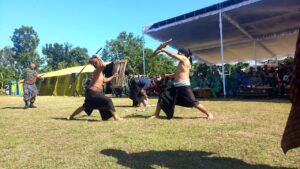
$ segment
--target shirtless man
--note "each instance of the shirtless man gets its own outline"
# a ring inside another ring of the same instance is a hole
[[[110,81],[118,75],[116,74],[108,78],[105,78],[104,74],[103,76],[103,70],[105,69],[105,65],[103,61],[96,55],[94,55],[89,59],[89,63],[95,67],[95,71],[93,73],[92,79],[85,92],[85,100],[84,104],[75,110],[68,118],[70,120],[74,119],[75,116],[81,112],[84,111],[89,115],[92,113],[93,109],[98,109],[100,113],[102,120],[107,120],[112,117],[116,120],[123,120],[123,119],[119,117],[116,113],[114,106],[111,99],[107,97],[102,93],[102,89],[103,83],[109,82]]]
[[[207,119],[213,119],[213,115],[201,104],[196,100],[191,88],[190,83],[189,75],[191,67],[191,55],[192,55],[190,51],[186,49],[179,49],[177,54],[171,52],[167,50],[163,47],[156,53],[164,52],[169,56],[179,61],[176,72],[172,74],[166,74],[165,77],[174,78],[176,79],[172,87],[164,91],[160,96],[157,105],[155,113],[149,119],[158,118],[162,108],[166,114],[168,119],[173,118],[175,105],[178,105],[186,107],[194,107],[207,116]]]

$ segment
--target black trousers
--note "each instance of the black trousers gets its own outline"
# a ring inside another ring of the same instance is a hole
[[[111,99],[103,94],[102,92],[96,92],[92,90],[88,89],[87,89],[85,93],[85,100],[83,106],[85,109],[85,111],[89,117],[94,109],[98,109],[100,113],[102,120],[107,120],[112,117],[112,112],[115,112],[115,109]]]
[[[169,119],[173,118],[175,107],[175,105],[177,105],[185,107],[196,107],[199,103],[196,99],[193,93],[191,86],[184,86],[178,87],[172,86],[171,88],[165,89],[163,93],[160,96],[158,102],[162,109],[166,114]]]
[[[136,107],[137,105],[138,107],[139,101],[139,97],[141,97],[140,88],[138,85],[137,81],[135,79],[131,79],[131,81],[129,83],[130,92],[129,94],[129,98],[133,101],[132,106]]]

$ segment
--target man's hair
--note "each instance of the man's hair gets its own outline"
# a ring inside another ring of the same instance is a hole
[[[181,48],[177,51],[179,52],[186,56],[186,57],[190,57],[192,54],[190,50],[189,49]]]
[[[191,53],[190,49],[181,48],[177,51],[181,53],[188,58],[189,58],[191,65],[192,63],[192,51]]]
[[[96,61],[97,60],[98,60],[100,59],[96,56],[98,55],[93,55],[89,60],[89,64],[90,64],[94,65]]]

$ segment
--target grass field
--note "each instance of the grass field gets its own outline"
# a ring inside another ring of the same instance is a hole
[[[154,112],[155,107],[149,107],[144,113],[130,107],[131,103],[129,99],[123,98],[113,98],[117,113],[126,120],[119,122],[111,120],[105,122],[100,120],[97,110],[90,117],[80,114],[77,120],[70,121],[64,120],[73,110],[83,103],[83,97],[38,97],[36,104],[39,108],[23,110],[22,97],[14,97],[0,96],[0,168],[21,168],[52,168],[98,168],[134,168],[138,169],[151,168],[205,168],[240,169],[264,168],[268,169],[277,168],[300,168],[300,149],[293,150],[284,155],[280,147],[280,142],[291,105],[288,101],[270,100],[219,100],[201,101],[215,114],[215,119],[211,121],[206,120],[203,115],[192,109],[177,107],[175,113],[175,118],[171,120],[161,119],[149,120],[145,118]],[[157,100],[153,98],[150,103],[155,104]]]

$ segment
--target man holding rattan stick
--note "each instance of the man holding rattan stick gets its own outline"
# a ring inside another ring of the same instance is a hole
[[[84,104],[75,110],[68,118],[68,119],[72,120],[76,115],[83,111],[84,111],[89,115],[92,113],[93,109],[98,109],[100,113],[102,120],[107,120],[112,117],[116,120],[123,120],[123,119],[119,117],[116,113],[114,106],[111,99],[105,96],[102,91],[103,83],[109,82],[110,81],[116,77],[117,77],[117,74],[115,74],[109,78],[105,78],[103,72],[105,68],[105,64],[104,63],[97,55],[93,55],[89,60],[89,63],[95,67],[95,71],[93,72],[93,76],[89,85],[86,90],[85,95],[85,100]]]
[[[166,114],[168,119],[173,118],[174,113],[175,105],[179,105],[185,107],[194,107],[198,109],[198,110],[206,115],[207,119],[213,119],[213,115],[208,111],[206,107],[205,107],[196,100],[191,87],[190,84],[189,74],[190,72],[192,61],[192,53],[188,50],[183,48],[178,50],[177,54],[169,51],[165,49],[166,45],[172,40],[167,41],[162,43],[155,52],[154,56],[162,52],[175,59],[179,61],[176,72],[172,74],[165,75],[165,77],[175,78],[175,81],[172,87],[166,90],[160,95],[155,112],[150,118],[151,119],[155,118],[159,118],[159,115],[162,108]]]

